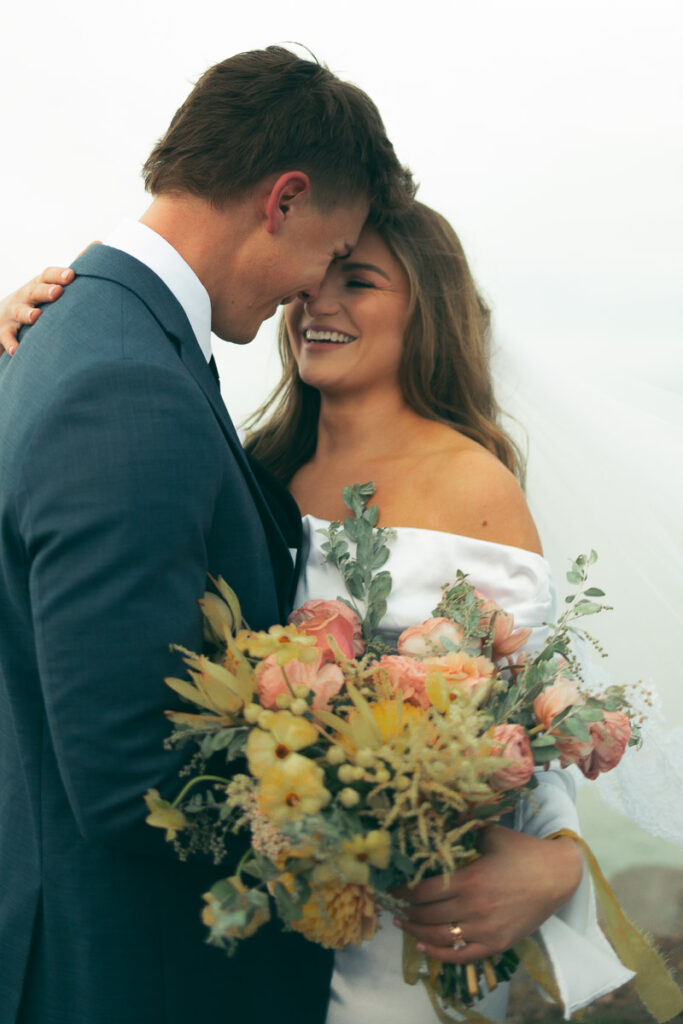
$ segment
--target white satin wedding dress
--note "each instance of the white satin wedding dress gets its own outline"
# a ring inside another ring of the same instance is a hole
[[[521,549],[431,530],[400,527],[390,545],[389,569],[393,580],[387,614],[380,625],[383,632],[395,638],[402,630],[429,617],[440,598],[442,585],[454,581],[458,568],[468,574],[471,583],[514,615],[515,625],[534,629],[528,647],[542,644],[543,624],[553,620],[556,613],[556,591],[547,561],[540,556]],[[411,987],[403,982],[401,967],[402,936],[385,913],[381,930],[369,943],[336,954],[327,1024],[364,1024],[386,1019],[395,1024],[434,1024],[435,1014],[422,985]],[[570,902],[542,925],[538,932],[551,961],[564,1004],[569,1014],[628,981],[633,976],[617,958],[597,925],[591,883],[587,873]],[[515,828],[541,838],[564,826],[579,831],[574,802],[574,781],[569,771],[556,770],[540,773],[535,796],[517,809]],[[304,517],[303,567],[296,598],[296,606],[307,600],[345,596],[344,586],[335,568],[325,563],[321,546],[325,539],[317,532],[330,524],[310,515]],[[505,1020],[508,987],[504,984],[477,1004],[477,1010],[492,1020]]]

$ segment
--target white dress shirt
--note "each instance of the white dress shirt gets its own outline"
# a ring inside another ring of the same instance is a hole
[[[105,239],[104,244],[124,252],[146,265],[165,283],[183,308],[207,363],[212,358],[211,339],[211,305],[208,293],[195,273],[174,247],[159,234],[139,221],[125,220]]]

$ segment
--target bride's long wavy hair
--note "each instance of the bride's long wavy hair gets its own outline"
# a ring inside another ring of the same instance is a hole
[[[490,310],[478,292],[457,234],[442,216],[420,202],[413,202],[407,210],[374,228],[404,268],[410,284],[409,316],[398,377],[406,404],[422,417],[443,423],[477,441],[523,481],[525,463],[520,449],[500,424],[500,410],[494,394],[490,368]],[[320,396],[317,390],[301,381],[290,347],[283,316],[279,329],[279,348],[284,374],[271,395],[249,420],[246,449],[287,485],[299,468],[312,458],[316,450]]]

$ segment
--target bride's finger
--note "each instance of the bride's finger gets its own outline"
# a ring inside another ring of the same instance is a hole
[[[70,283],[74,277],[74,271],[68,267],[51,266],[46,268],[43,272],[35,277],[28,287],[41,284],[51,284],[62,285]]]
[[[412,925],[420,925],[429,927],[449,925],[455,920],[463,919],[463,900],[456,898],[452,898],[426,904],[409,904],[402,909],[403,918],[402,922],[403,926]]]
[[[473,942],[459,949],[449,948],[424,942],[420,942],[417,947],[426,955],[443,963],[464,964],[471,963],[494,955],[503,950],[493,949],[485,944]]]
[[[14,354],[18,345],[16,338],[16,334],[19,325],[16,324],[12,326],[7,326],[1,329],[0,330],[0,345],[10,356]]]
[[[471,930],[467,926],[449,924],[435,925],[423,925],[394,919],[394,924],[402,930],[411,935],[420,942],[428,944],[432,948],[438,948],[452,950],[456,948],[464,948],[468,943],[468,934],[473,936]]]

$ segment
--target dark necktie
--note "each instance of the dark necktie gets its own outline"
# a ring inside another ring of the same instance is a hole
[[[216,363],[215,359],[212,355],[209,361],[208,365],[220,391],[220,381]]]

